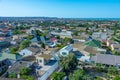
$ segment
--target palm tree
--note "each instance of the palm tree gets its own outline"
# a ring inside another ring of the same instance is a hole
[[[73,53],[71,53],[66,57],[62,57],[60,60],[60,64],[63,68],[63,69],[66,73],[72,70],[72,71],[76,68],[78,64],[78,60],[77,59]]]

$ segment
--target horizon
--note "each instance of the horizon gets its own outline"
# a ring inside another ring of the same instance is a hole
[[[49,17],[66,18],[120,18],[120,13],[119,9],[120,5],[120,0],[36,0],[38,1],[30,0],[0,0],[0,17]]]
[[[60,18],[68,19],[66,18],[70,19],[68,18],[73,19],[120,19],[120,17],[112,17],[114,18],[110,17],[58,17],[52,16],[54,17],[44,16],[0,16],[0,18],[58,18],[62,19]]]

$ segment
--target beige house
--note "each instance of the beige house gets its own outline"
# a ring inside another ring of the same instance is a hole
[[[26,38],[30,35],[26,34],[22,34],[18,35],[14,35],[12,36],[13,38],[13,40],[15,40],[23,38]]]
[[[36,61],[40,66],[44,66],[45,64],[49,63],[49,62],[52,57],[52,55],[44,54],[40,54],[42,55],[37,55],[36,57]]]

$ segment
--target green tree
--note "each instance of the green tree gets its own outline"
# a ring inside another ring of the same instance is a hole
[[[17,78],[17,74],[15,73],[10,73],[8,76],[8,78]]]
[[[97,80],[103,80],[101,77],[97,76],[96,79]]]
[[[59,40],[60,38],[60,36],[55,37]]]
[[[69,43],[71,40],[71,38],[69,38],[65,37],[63,40],[64,43]]]
[[[69,80],[86,80],[87,76],[86,78],[86,74],[84,70],[75,70],[73,74],[71,73],[69,76]]]
[[[113,80],[120,80],[120,76],[118,75],[116,75]]]
[[[73,35],[78,36],[78,31],[75,31],[73,34]]]
[[[45,49],[45,44],[43,43],[42,42],[41,47]]]
[[[42,34],[39,30],[35,30],[35,33],[37,36],[41,36]]]
[[[110,66],[109,68],[108,66],[108,73],[111,74],[117,74],[118,72],[117,68],[115,67]]]
[[[26,38],[29,40],[34,38],[34,36],[32,35],[30,35]]]
[[[16,34],[14,35],[21,33],[17,30],[15,30],[14,29],[13,34]]]
[[[31,73],[32,69],[30,68],[23,68],[20,70],[20,74],[23,75],[29,75]]]
[[[65,73],[63,72],[55,72],[51,75],[51,79],[54,80],[62,80],[65,75]]]
[[[102,70],[102,64],[96,64],[97,71],[101,72]]]
[[[22,74],[21,79],[33,80],[34,80],[34,77],[32,76],[23,75]]]
[[[63,68],[63,69],[66,73],[72,70],[76,69],[77,65],[78,65],[78,61],[74,54],[72,53],[70,54],[66,57],[62,57],[60,60],[60,64]]]
[[[30,42],[29,40],[25,40],[24,42],[23,40],[20,44],[20,50],[25,48],[29,46]]]
[[[10,49],[10,53],[15,53],[19,50],[18,49],[17,47],[13,47]]]

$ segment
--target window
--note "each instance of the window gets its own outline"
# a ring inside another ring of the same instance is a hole
[[[66,52],[62,52],[62,55],[66,55],[67,53]]]
[[[42,63],[42,60],[39,60],[40,63]]]

